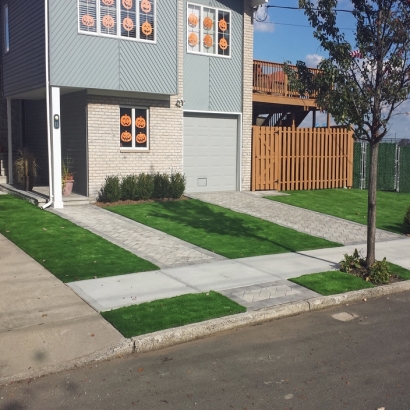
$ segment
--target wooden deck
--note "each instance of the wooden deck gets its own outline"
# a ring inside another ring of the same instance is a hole
[[[297,90],[292,88],[289,83],[288,77],[285,73],[283,64],[276,63],[259,60],[254,60],[253,65],[253,103],[280,104],[290,106],[301,106],[308,111],[314,108],[317,108],[315,102],[315,95],[306,95],[302,97]],[[314,73],[319,71],[316,69],[310,69]],[[292,68],[296,68],[296,66],[289,66]]]

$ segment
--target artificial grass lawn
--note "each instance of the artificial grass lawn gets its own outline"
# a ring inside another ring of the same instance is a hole
[[[315,249],[336,247],[342,245],[289,229],[260,219],[196,200],[185,200],[169,202],[157,202],[109,207],[106,209],[174,236],[188,242],[229,258],[237,258]]]
[[[323,190],[295,191],[284,191],[290,196],[278,196],[266,197],[269,199],[280,202],[338,217],[363,224],[367,224],[367,190],[349,189],[325,189]],[[397,233],[403,233],[403,221],[405,213],[410,203],[410,193],[402,193],[379,191],[377,193],[377,228]]]
[[[336,271],[330,271],[319,273],[302,275],[300,277],[289,279],[291,281],[325,296],[374,287],[372,283],[367,282],[360,278],[344,272]],[[391,272],[399,277],[399,279],[406,280],[410,280],[410,271],[397,265],[387,262]]]
[[[62,218],[49,212],[41,210],[27,201],[3,194],[0,198],[0,233],[14,243],[61,280],[65,282],[139,272],[160,269],[156,266],[145,260]]]
[[[235,314],[245,312],[246,308],[216,292],[210,291],[209,293],[191,294],[165,299],[158,300],[141,304],[109,311],[101,312],[101,315],[115,327],[123,336],[127,338],[166,329],[216,318]]]
[[[374,285],[360,278],[344,272],[336,271],[328,271],[319,273],[303,275],[299,277],[290,279],[289,280],[313,291],[325,296],[374,287]]]

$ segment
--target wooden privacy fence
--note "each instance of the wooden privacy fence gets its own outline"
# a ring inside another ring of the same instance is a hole
[[[353,143],[352,132],[340,127],[316,128],[268,127],[253,126],[252,155],[252,190],[303,190],[346,187],[353,187]]]

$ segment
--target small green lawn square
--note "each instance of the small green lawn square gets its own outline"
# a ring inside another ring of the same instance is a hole
[[[0,198],[0,233],[14,243],[63,282],[67,282],[139,272],[154,270],[160,269],[150,262],[145,260],[66,220],[56,215],[38,208],[27,201],[3,194]]]
[[[313,291],[325,296],[363,289],[375,287],[374,285],[350,274],[338,271],[328,271],[319,273],[302,275],[302,276],[290,279],[289,280]]]
[[[397,275],[399,279],[404,280],[410,280],[410,271],[402,267],[392,263],[388,262],[387,263],[388,265],[392,274]]]
[[[211,291],[209,293],[191,294],[179,296],[167,299],[163,299],[104,312],[100,314],[117,329],[123,336],[128,338],[161,330],[221,317],[245,312],[247,309],[217,292]]]
[[[336,247],[342,245],[286,228],[261,219],[196,200],[184,200],[171,202],[156,202],[119,206],[108,207],[107,209],[128,218],[162,231],[200,247],[229,258],[237,258],[280,253]]]

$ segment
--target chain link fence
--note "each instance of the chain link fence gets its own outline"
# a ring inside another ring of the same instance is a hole
[[[410,146],[400,146],[401,144],[390,142],[384,142],[379,144],[377,187],[378,190],[403,192],[410,192]],[[353,188],[362,189],[367,189],[368,185],[370,164],[370,148],[369,144],[362,142],[354,143],[353,183]]]

